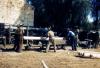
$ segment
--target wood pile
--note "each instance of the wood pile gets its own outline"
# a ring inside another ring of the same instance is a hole
[[[77,56],[85,58],[100,58],[100,52],[87,51],[78,51],[77,54]]]

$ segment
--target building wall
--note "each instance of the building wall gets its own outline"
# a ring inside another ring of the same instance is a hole
[[[26,24],[33,26],[34,20],[34,11],[33,7],[27,4],[25,0],[0,0],[0,23],[3,23],[12,25],[16,25],[21,23],[25,25],[26,26],[28,25]]]

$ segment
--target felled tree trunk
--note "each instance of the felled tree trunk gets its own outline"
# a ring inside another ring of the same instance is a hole
[[[100,58],[100,52],[96,52],[88,51],[79,51],[77,52],[79,57],[88,58]]]

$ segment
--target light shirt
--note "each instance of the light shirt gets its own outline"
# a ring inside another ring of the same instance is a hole
[[[50,30],[49,32],[48,30],[48,37],[54,37],[54,32]]]

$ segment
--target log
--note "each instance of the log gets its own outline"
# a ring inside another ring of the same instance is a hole
[[[100,58],[100,52],[87,51],[79,51],[77,52],[79,57],[90,58]]]
[[[49,40],[49,38],[45,37],[32,36],[24,36],[23,39],[26,40]],[[54,39],[57,40],[63,40],[63,37],[56,37],[55,35]]]
[[[45,60],[42,60],[43,68],[49,68],[44,61]]]

